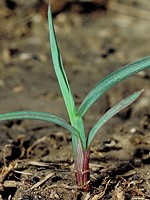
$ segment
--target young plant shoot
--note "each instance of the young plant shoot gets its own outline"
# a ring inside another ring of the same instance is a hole
[[[122,100],[113,107],[106,112],[96,123],[93,128],[89,131],[87,138],[85,133],[83,121],[83,117],[86,112],[98,98],[102,96],[105,92],[123,80],[137,73],[150,67],[150,56],[145,57],[132,63],[125,66],[111,73],[102,79],[89,93],[85,98],[77,110],[64,68],[60,52],[58,47],[54,28],[52,18],[51,9],[49,5],[48,12],[48,18],[50,41],[50,45],[53,63],[53,64],[58,81],[70,120],[70,123],[58,116],[43,112],[23,111],[12,112],[3,114],[0,114],[0,121],[9,120],[21,119],[25,119],[40,120],[56,124],[63,127],[71,133],[74,159],[75,171],[77,186],[85,191],[89,190],[90,183],[89,170],[89,162],[90,146],[93,139],[96,134],[103,125],[111,118],[120,111],[125,108],[137,99],[141,94],[143,90],[136,92]]]

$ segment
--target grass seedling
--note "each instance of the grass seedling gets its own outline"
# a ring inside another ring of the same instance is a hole
[[[90,131],[86,138],[83,121],[83,117],[86,112],[96,100],[104,94],[109,89],[123,80],[137,73],[150,67],[150,56],[145,57],[132,63],[125,66],[111,73],[102,79],[89,93],[78,108],[76,107],[66,74],[64,69],[60,52],[58,47],[53,24],[51,10],[49,5],[48,12],[48,19],[50,39],[50,44],[53,63],[55,71],[65,104],[69,115],[70,123],[58,116],[43,112],[23,111],[13,112],[2,114],[0,114],[0,121],[8,120],[23,119],[41,120],[44,121],[54,123],[65,128],[71,133],[74,158],[75,170],[77,186],[85,191],[89,191],[89,184],[90,180],[89,175],[89,162],[90,146],[93,139],[96,134],[103,125],[111,118],[120,111],[125,108],[137,99],[143,91],[143,90],[134,93],[126,98],[122,100],[109,110],[101,117]]]

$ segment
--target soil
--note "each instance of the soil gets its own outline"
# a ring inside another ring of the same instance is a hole
[[[137,101],[111,119],[107,124],[103,126],[93,141],[91,148],[90,161],[90,169],[91,189],[87,194],[78,189],[75,182],[71,138],[70,134],[63,129],[55,125],[37,121],[23,120],[4,122],[0,124],[0,200],[39,200],[43,199],[88,200],[127,200],[150,199],[150,84],[150,70],[146,70],[124,81],[110,90],[99,100],[94,104],[84,117],[86,132],[90,130],[99,117],[120,100],[134,92],[144,88],[144,92]],[[150,2],[146,0],[112,0],[103,2],[103,6],[86,8],[87,4],[78,1],[77,5],[74,1],[64,8],[64,4],[58,5],[59,9],[55,14],[54,22],[59,45],[62,55],[65,68],[78,107],[93,86],[106,75],[112,71],[130,62],[150,54],[149,44],[150,38]],[[47,1],[38,1],[9,0],[0,2],[0,39],[1,43],[0,50],[0,113],[19,110],[46,111],[68,119],[64,104],[52,66],[49,44],[47,18]],[[88,1],[93,5],[93,1]]]

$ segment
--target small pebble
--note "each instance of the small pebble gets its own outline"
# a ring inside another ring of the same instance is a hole
[[[136,132],[136,128],[135,127],[130,129],[130,133],[135,133]]]

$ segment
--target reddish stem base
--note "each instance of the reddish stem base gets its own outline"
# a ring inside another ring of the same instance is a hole
[[[89,150],[84,151],[86,152],[82,152],[82,156],[80,153],[80,157],[77,157],[76,170],[76,179],[78,187],[82,189],[83,191],[88,192],[90,187],[90,183],[89,185],[90,181],[89,176],[90,176],[89,169]]]

